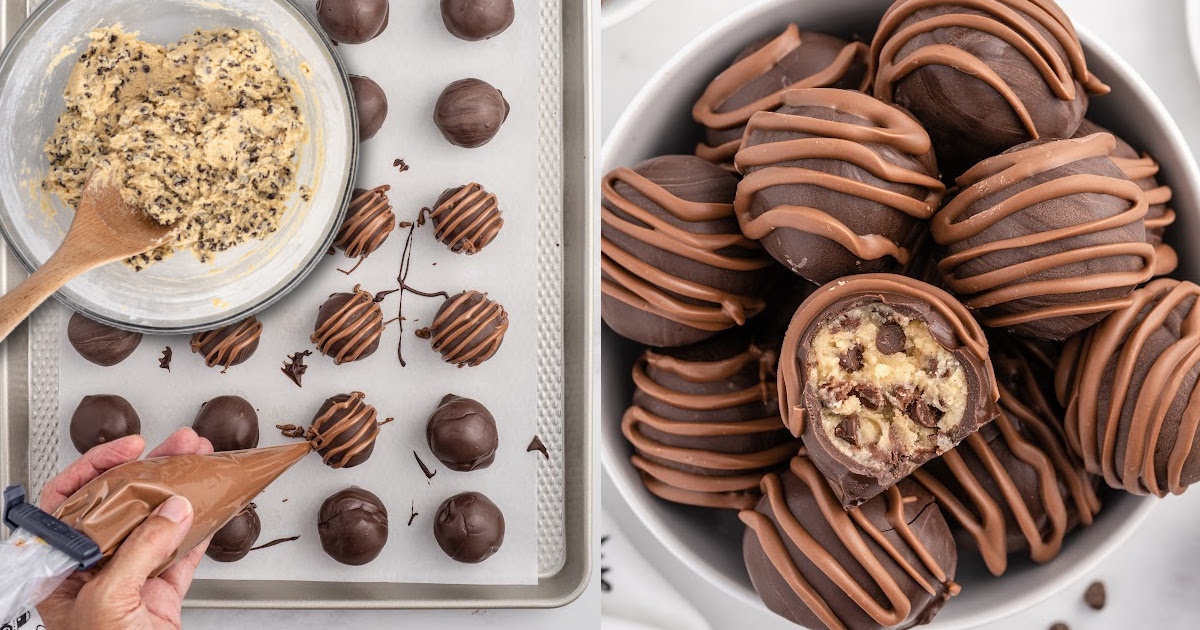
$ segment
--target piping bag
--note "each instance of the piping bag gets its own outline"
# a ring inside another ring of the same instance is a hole
[[[302,442],[279,446],[199,455],[183,455],[131,461],[104,472],[68,498],[51,516],[24,501],[24,490],[18,485],[4,490],[5,523],[16,532],[0,546],[0,622],[15,617],[44,599],[73,571],[87,569],[110,557],[127,537],[166,499],[177,494],[190,500],[194,511],[193,523],[180,548],[151,575],[156,576],[227,523],[271,483],[312,449],[310,443]]]

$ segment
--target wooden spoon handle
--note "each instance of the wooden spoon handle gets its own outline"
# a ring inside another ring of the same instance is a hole
[[[70,248],[62,247],[51,258],[28,278],[8,293],[0,297],[0,341],[2,341],[38,307],[73,278],[101,264],[83,260],[67,251]]]

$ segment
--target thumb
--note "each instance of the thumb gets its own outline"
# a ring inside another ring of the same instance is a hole
[[[115,584],[134,583],[139,590],[150,574],[175,553],[190,529],[193,519],[193,508],[188,500],[181,496],[172,496],[165,501],[136,529],[131,533],[118,549],[112,559],[102,571],[103,576]]]

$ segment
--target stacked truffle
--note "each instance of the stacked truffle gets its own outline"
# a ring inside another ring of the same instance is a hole
[[[602,181],[602,315],[610,330],[634,343],[633,400],[622,421],[631,463],[651,494],[676,503],[742,510],[745,566],[768,608],[806,627],[902,628],[929,621],[960,587],[953,582],[959,555],[978,554],[992,574],[1003,575],[1015,553],[1041,564],[1053,561],[1074,529],[1092,524],[1101,510],[1100,484],[1137,494],[1179,493],[1200,479],[1200,405],[1191,399],[1200,376],[1199,287],[1167,277],[1179,263],[1170,241],[1172,195],[1154,159],[1086,118],[1089,99],[1110,91],[1089,69],[1070,19],[1051,0],[898,0],[883,14],[870,46],[788,26],[777,36],[752,43],[705,90],[690,114],[705,129],[696,156],[664,156],[613,171]],[[771,392],[756,386],[743,350],[724,352],[731,339],[749,334],[762,356],[777,356],[777,413],[762,414]],[[754,315],[791,310],[782,343]],[[772,274],[790,272],[809,288],[767,282]]]

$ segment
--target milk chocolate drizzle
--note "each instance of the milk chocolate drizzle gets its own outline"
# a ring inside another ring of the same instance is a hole
[[[802,573],[790,554],[788,542],[814,565],[877,623],[884,628],[899,627],[913,615],[913,602],[905,596],[904,589],[868,544],[868,539],[877,545],[887,557],[924,590],[935,597],[947,597],[959,594],[960,586],[949,579],[947,569],[941,566],[908,522],[905,513],[905,498],[894,485],[874,500],[887,500],[887,521],[891,528],[909,549],[905,550],[885,536],[886,531],[875,526],[857,508],[846,511],[822,475],[805,456],[791,460],[790,470],[808,488],[820,509],[821,514],[794,515],[789,507],[779,476],[773,473],[766,475],[761,482],[762,492],[779,524],[775,525],[768,516],[753,510],[744,510],[738,515],[757,538],[771,563],[804,604],[831,630],[846,630],[846,626],[816,589]],[[870,576],[876,588],[868,590],[843,569],[842,562],[810,535],[800,520],[825,518],[849,554]],[[880,592],[888,602],[882,605],[871,592]],[[918,564],[906,559],[909,554],[917,558]]]
[[[739,108],[724,110],[722,106],[735,94],[755,79],[767,73],[784,59],[798,50],[803,44],[802,36],[796,24],[790,24],[785,31],[758,50],[738,61],[720,74],[710,83],[693,108],[692,115],[697,123],[711,129],[732,129],[746,124],[756,112],[776,110],[782,104],[784,92],[794,88],[829,87],[840,82],[855,65],[866,61],[867,46],[861,42],[848,42],[828,67],[822,70],[788,85],[781,86],[777,91]],[[695,155],[711,162],[718,163],[731,161],[738,149],[739,141],[734,140],[715,147],[702,143],[697,146]],[[864,91],[869,85],[865,76],[861,87]]]
[[[396,226],[396,217],[386,193],[390,189],[390,185],[383,185],[368,191],[363,191],[351,200],[346,218],[339,231],[334,245],[345,252],[346,256],[352,258],[365,258],[375,251],[384,243]]]
[[[700,234],[677,227],[642,208],[618,193],[615,187],[618,182],[628,185],[682,221],[701,222],[722,219],[734,214],[732,204],[690,202],[677,197],[645,177],[628,168],[617,168],[602,180],[603,199],[633,220],[624,219],[606,207],[601,209],[601,217],[604,224],[650,246],[691,260],[701,264],[732,272],[752,272],[770,267],[774,262],[761,254],[760,245],[740,234]],[[765,301],[759,297],[739,295],[674,276],[624,251],[607,239],[602,238],[602,293],[636,308],[699,330],[721,331],[743,323],[765,309]],[[738,257],[727,254],[729,249],[741,249],[748,255]]]
[[[1148,239],[1155,244],[1155,277],[1172,273],[1178,265],[1178,257],[1173,247],[1161,242],[1162,235],[1166,228],[1175,222],[1176,214],[1174,210],[1166,206],[1173,198],[1173,191],[1169,186],[1158,184],[1155,178],[1161,169],[1158,164],[1149,154],[1143,153],[1137,158],[1109,156],[1128,178],[1138,184],[1145,192],[1148,209],[1144,221]]]
[[[502,305],[487,298],[486,294],[475,291],[467,291],[447,299],[439,309],[431,326],[426,331],[430,336],[433,349],[439,352],[445,361],[460,366],[476,366],[494,356],[500,347],[509,324],[507,314]]]
[[[1069,19],[1053,0],[901,0],[890,7],[881,21],[871,47],[869,75],[874,76],[874,95],[886,102],[893,101],[895,85],[913,72],[928,66],[946,66],[984,82],[1005,99],[1032,139],[1040,138],[1039,131],[1026,105],[998,69],[964,49],[948,44],[933,44],[917,47],[899,59],[902,50],[918,37],[942,28],[953,27],[976,30],[998,38],[1023,55],[1041,76],[1049,90],[1060,100],[1071,101],[1077,99],[1076,82],[1080,83],[1089,94],[1106,94],[1110,89],[1088,71],[1082,46]],[[947,7],[963,11],[929,17],[900,28],[903,22],[918,11],[938,7]],[[1055,49],[1054,42],[1065,52],[1065,58]],[[1041,28],[1054,40],[1047,39]]]
[[[1056,389],[1059,399],[1067,403],[1066,426],[1069,443],[1083,458],[1087,470],[1103,477],[1110,486],[1138,494],[1182,494],[1190,481],[1183,478],[1184,465],[1191,456],[1200,424],[1200,391],[1182,389],[1200,363],[1200,285],[1160,278],[1131,293],[1129,306],[1112,314],[1089,332],[1071,339],[1062,353],[1056,375]],[[1178,334],[1164,350],[1151,337],[1173,333],[1164,325],[1175,311],[1180,319]],[[1160,479],[1155,468],[1161,454],[1167,455],[1165,479]],[[1144,370],[1141,383],[1134,383],[1135,373]]]
[[[190,343],[193,353],[202,353],[207,367],[221,365],[226,369],[239,360],[244,360],[243,353],[248,352],[250,347],[257,344],[264,327],[256,317],[252,316],[233,325],[194,334]]]
[[[910,260],[909,250],[881,234],[859,235],[826,209],[795,205],[780,205],[752,218],[750,212],[756,194],[770,187],[785,185],[809,185],[864,199],[920,220],[928,220],[938,208],[946,188],[935,175],[892,163],[869,145],[881,145],[909,155],[919,162],[932,151],[931,139],[919,123],[895,108],[859,92],[824,88],[791,90],[781,96],[782,105],[816,107],[849,113],[869,121],[869,125],[824,120],[808,116],[765,111],[752,115],[745,136],[734,162],[739,173],[754,169],[739,183],[735,210],[744,235],[760,240],[777,229],[794,229],[832,240],[862,260],[876,260],[888,255],[904,265]],[[779,165],[792,160],[843,160],[889,183],[917,186],[928,190],[924,198],[918,199],[868,183],[801,166]],[[750,135],[758,131],[797,133],[795,139],[748,146]]]
[[[342,401],[335,402],[326,410],[317,416],[305,432],[291,424],[278,426],[288,437],[302,437],[310,442],[311,448],[321,453],[324,463],[332,468],[342,468],[356,456],[374,444],[381,427],[394,419],[389,418],[381,422],[377,421],[378,415],[375,407],[364,402],[365,394],[356,391],[351,393]],[[330,445],[339,438],[345,439],[336,447]]]
[[[435,207],[429,215],[435,226],[435,238],[455,251],[471,255],[480,251],[494,239],[504,225],[496,195],[490,193],[477,183],[469,183],[461,188],[442,203]]]
[[[318,325],[309,339],[324,354],[333,358],[336,365],[359,360],[372,344],[378,341],[384,327],[382,310],[373,294],[361,289],[361,285],[356,285],[353,290],[353,296],[333,314]],[[334,345],[343,344],[334,353]]]

